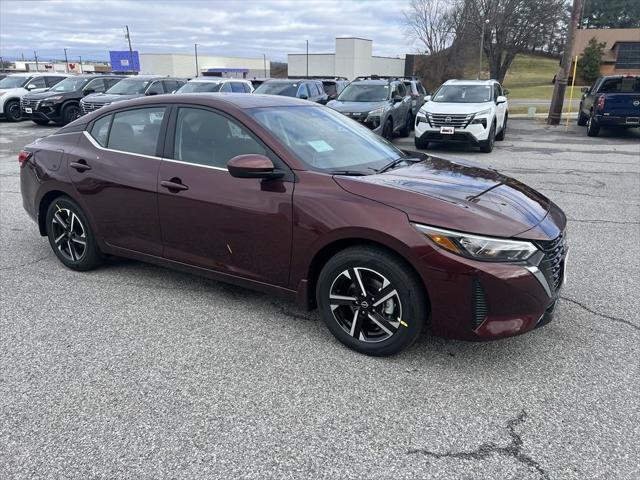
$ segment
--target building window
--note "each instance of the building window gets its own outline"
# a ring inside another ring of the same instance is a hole
[[[616,69],[640,69],[640,42],[622,42],[618,44],[617,54],[617,58],[615,66]]]

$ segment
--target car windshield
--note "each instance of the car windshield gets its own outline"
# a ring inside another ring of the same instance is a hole
[[[188,82],[179,89],[176,93],[187,93],[210,92],[218,92],[223,84],[218,82]]]
[[[370,174],[394,160],[406,155],[392,144],[363,126],[339,113],[327,108],[310,106],[292,106],[290,107],[256,108],[248,110],[250,114],[303,162],[311,168],[329,172],[334,171],[350,171],[363,174]]]
[[[83,88],[92,78],[80,77],[69,77],[50,88],[50,91],[55,92],[71,92],[79,90]]]
[[[262,94],[268,94],[286,96],[295,97],[299,87],[300,83],[298,82],[265,82],[258,86],[253,93]]]
[[[388,99],[390,90],[388,85],[376,84],[356,84],[349,84],[340,94],[338,98],[339,101],[348,102],[376,102],[383,101]]]
[[[436,92],[432,99],[433,102],[452,103],[479,103],[488,102],[492,100],[493,85],[444,85]]]
[[[24,76],[8,76],[1,80],[0,81],[0,89],[4,89],[17,88],[21,87],[26,84],[30,77]]]
[[[151,81],[152,80],[148,80],[144,81],[139,79],[126,79],[119,82],[108,90],[105,92],[108,94],[129,95],[138,94],[143,94]]]

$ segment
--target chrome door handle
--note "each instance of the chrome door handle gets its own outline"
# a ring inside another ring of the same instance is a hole
[[[189,187],[181,183],[180,179],[176,178],[172,178],[171,180],[164,180],[159,183],[162,187],[166,188],[171,191],[181,191],[188,190]]]

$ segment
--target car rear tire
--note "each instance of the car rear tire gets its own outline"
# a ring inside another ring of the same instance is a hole
[[[5,103],[4,109],[6,121],[15,122],[22,120],[22,116],[20,108],[20,104],[18,100],[10,100]]]
[[[498,141],[503,141],[505,138],[506,133],[507,129],[508,115],[505,115],[503,126],[499,133],[496,135],[495,140]]]
[[[582,112],[582,108],[581,107],[578,113],[577,124],[579,126],[586,126],[588,122],[588,118],[590,118]]]
[[[41,126],[45,126],[49,124],[49,120],[41,119],[32,119],[32,122],[36,124]]]
[[[412,121],[413,118],[410,110],[407,114],[405,121],[405,124],[401,130],[400,128],[399,135],[401,137],[408,137],[410,133]]]
[[[385,123],[383,127],[382,133],[382,137],[390,141],[392,141],[393,137],[393,123],[391,119],[388,119]]]
[[[587,127],[587,135],[591,137],[595,137],[599,136],[600,126],[595,118],[593,114],[588,118]]]
[[[80,109],[79,105],[75,104],[69,104],[64,107],[62,113],[62,124],[65,125],[73,121],[78,118],[79,118],[80,114]]]
[[[480,151],[484,153],[491,153],[493,149],[496,136],[496,125],[495,120],[492,124],[487,140],[480,143]]]
[[[320,313],[328,328],[341,343],[361,353],[374,356],[386,356],[395,354],[410,346],[419,336],[428,316],[428,304],[423,287],[418,277],[402,259],[381,248],[364,246],[348,248],[338,253],[327,262],[319,276],[316,292]]]
[[[78,204],[68,197],[62,196],[52,201],[47,210],[46,219],[47,233],[51,247],[58,258],[64,265],[73,270],[84,271],[96,268],[102,262],[102,255],[99,249],[87,218]]]

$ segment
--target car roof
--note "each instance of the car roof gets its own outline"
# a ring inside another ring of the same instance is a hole
[[[7,75],[9,77],[24,77],[47,76],[59,76],[70,77],[73,75],[61,72],[60,73],[54,72],[21,72],[19,73],[15,73]]]
[[[397,80],[376,79],[361,79],[359,80],[357,79],[350,83],[363,83],[377,85],[388,85],[391,83],[396,81]]]
[[[443,85],[491,85],[500,83],[493,79],[483,80],[470,80],[456,79],[446,80]]]
[[[194,83],[198,82],[203,83],[220,83],[228,81],[234,81],[241,82],[250,83],[250,81],[245,79],[234,78],[212,77],[198,77],[196,78],[192,78],[188,83]]]
[[[265,83],[299,83],[309,81],[311,81],[311,79],[269,79],[264,82]]]

